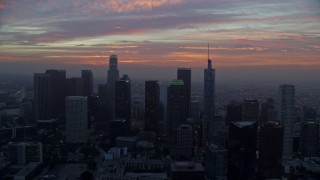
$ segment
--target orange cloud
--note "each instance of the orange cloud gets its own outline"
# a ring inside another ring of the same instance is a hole
[[[179,0],[133,0],[129,1],[123,0],[112,0],[108,2],[108,6],[110,9],[111,10],[117,12],[126,12],[144,10],[150,10],[159,7],[163,6],[167,6],[179,4],[183,1]]]

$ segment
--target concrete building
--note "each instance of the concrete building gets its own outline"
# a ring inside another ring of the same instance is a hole
[[[9,150],[9,159],[11,163],[11,164],[21,166],[23,166],[31,162],[37,162],[42,163],[43,161],[42,143],[38,142],[37,143],[29,142],[18,142],[20,143],[15,143],[9,144],[8,148]]]
[[[66,139],[67,143],[86,143],[88,139],[88,118],[87,97],[77,96],[67,96],[65,101],[66,103]]]

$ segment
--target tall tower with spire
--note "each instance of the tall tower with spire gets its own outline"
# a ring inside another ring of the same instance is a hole
[[[117,55],[110,55],[109,60],[109,67],[107,81],[107,95],[109,112],[110,112],[112,120],[115,116],[115,82],[120,79],[119,78],[118,61]]]
[[[203,146],[204,146],[213,141],[213,129],[215,113],[215,69],[212,68],[212,61],[210,60],[209,47],[209,43],[208,46],[208,64],[207,69],[204,69],[204,104],[203,125],[203,133],[202,140]]]

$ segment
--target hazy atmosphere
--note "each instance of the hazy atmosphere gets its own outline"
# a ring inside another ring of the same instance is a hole
[[[163,79],[171,79],[175,74],[176,67],[188,67],[193,69],[193,80],[202,80],[203,69],[206,65],[207,53],[207,42],[211,45],[210,56],[218,72],[217,81],[280,80],[316,81],[316,77],[320,75],[320,45],[320,2],[316,0],[286,0],[282,1],[274,0],[263,1],[245,0],[202,0],[198,1],[184,0],[134,0],[130,1],[122,0],[103,1],[99,0],[88,1],[80,0],[72,1],[58,0],[52,1],[28,0],[0,0],[0,73],[31,75],[35,72],[41,72],[48,68],[67,69],[67,76],[79,75],[82,68],[91,69],[96,77],[106,77],[109,54],[118,54],[120,71],[130,74],[132,78],[146,79],[144,77]]]

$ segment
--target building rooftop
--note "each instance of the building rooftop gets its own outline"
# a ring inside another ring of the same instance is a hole
[[[68,96],[67,95],[66,100],[85,100],[88,98],[84,96]]]
[[[204,170],[203,166],[199,163],[191,162],[193,161],[189,161],[187,162],[176,162],[172,163],[171,168],[172,171],[204,171]]]
[[[23,167],[15,176],[27,176],[29,174],[41,164],[38,162],[30,162],[30,163]]]
[[[183,80],[175,80],[177,79],[171,81],[171,85],[184,85],[184,84]]]
[[[237,122],[232,122],[234,125],[240,128],[243,128],[247,126],[250,126],[256,123],[255,121],[239,121]]]

